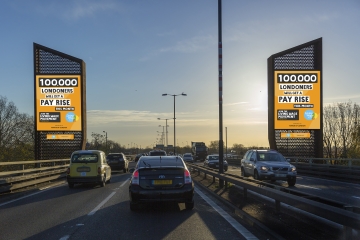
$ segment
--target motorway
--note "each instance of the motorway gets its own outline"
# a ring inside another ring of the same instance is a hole
[[[69,189],[65,183],[53,187],[31,192],[20,197],[6,198],[0,198],[0,239],[128,239],[132,238],[139,239],[275,239],[247,224],[220,201],[207,192],[196,184],[195,199],[195,208],[190,211],[186,210],[184,204],[153,204],[145,206],[138,212],[130,212],[129,205],[128,188],[130,173],[116,172],[113,176],[110,183],[103,187],[88,185],[76,185],[74,189]],[[338,201],[345,202],[350,205],[360,207],[360,185],[299,176],[295,186],[297,190]],[[227,173],[240,174],[239,168],[231,165]],[[275,184],[286,186],[286,182],[279,181]]]
[[[228,209],[215,199],[208,195],[196,186],[195,201],[195,206],[193,210],[186,210],[184,204],[156,204],[148,205],[136,212],[130,212],[129,205],[128,186],[130,173],[118,173],[113,175],[111,182],[104,187],[89,185],[76,185],[73,189],[69,189],[67,183],[27,194],[21,197],[0,202],[0,233],[0,239],[126,239],[264,239],[268,239],[263,234],[259,233],[249,226],[245,227],[240,218],[233,214]]]

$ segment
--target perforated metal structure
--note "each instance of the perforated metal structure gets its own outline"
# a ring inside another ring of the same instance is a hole
[[[46,47],[35,43],[33,44],[34,58],[34,80],[37,75],[67,75],[72,74],[81,75],[82,93],[82,131],[37,131],[36,122],[35,123],[35,159],[40,160],[70,158],[72,152],[81,149],[85,149],[86,139],[86,69],[85,62],[82,60],[55,50]],[[47,140],[47,134],[74,134],[74,140]],[[36,87],[34,87],[34,103],[35,117],[37,113],[36,110]]]
[[[282,153],[284,156],[293,157],[306,157],[323,158],[323,137],[322,130],[323,132],[322,113],[322,88],[321,86],[320,106],[321,110],[320,115],[320,129],[310,130],[297,130],[283,129],[279,130],[274,129],[274,70],[319,70],[321,74],[321,80],[323,83],[322,72],[322,38],[320,38],[295,47],[273,55],[268,58],[268,136],[270,148],[275,149]],[[280,138],[281,133],[310,133],[310,138]]]

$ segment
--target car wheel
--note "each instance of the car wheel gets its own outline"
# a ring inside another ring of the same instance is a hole
[[[131,202],[130,203],[130,209],[131,211],[135,211],[138,210],[138,204]]]
[[[192,202],[187,202],[186,201],[185,206],[187,210],[192,210],[194,207],[194,201],[190,201]]]
[[[104,187],[106,184],[106,175],[104,175],[104,176],[101,183],[100,184],[101,187]]]
[[[288,179],[287,182],[288,182],[288,186],[294,186],[296,183],[296,178],[291,178],[293,179]]]
[[[227,171],[228,169],[229,168],[224,168],[224,171]]]
[[[259,180],[260,180],[259,175],[256,169],[254,172],[254,179]]]
[[[247,173],[246,175],[245,171],[243,167],[241,167],[241,176],[243,177],[247,177]]]
[[[68,183],[69,188],[73,188],[74,187],[74,183]]]

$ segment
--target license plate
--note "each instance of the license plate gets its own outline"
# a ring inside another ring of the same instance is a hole
[[[81,176],[86,176],[86,172],[81,172]]]
[[[275,174],[275,177],[286,177],[286,174]]]
[[[153,185],[168,185],[172,184],[172,180],[153,180]]]

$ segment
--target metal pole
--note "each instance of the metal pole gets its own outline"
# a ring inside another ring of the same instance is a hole
[[[222,4],[221,0],[218,0],[218,64],[219,78],[218,82],[219,92],[219,173],[223,173],[224,172],[223,167],[223,112],[222,108],[223,98],[222,90],[223,86],[222,77],[222,21],[221,23],[222,17]],[[219,187],[222,188],[224,187],[224,180],[219,179]]]
[[[174,154],[175,156],[176,148],[176,137],[175,122],[175,118],[176,120],[175,115],[175,99],[176,95],[174,93],[173,97],[174,95]]]
[[[225,127],[226,133],[226,160],[228,155],[227,147],[228,143],[227,142],[227,127]]]
[[[166,121],[166,146],[168,146],[168,129],[167,120],[169,119],[165,119]]]

